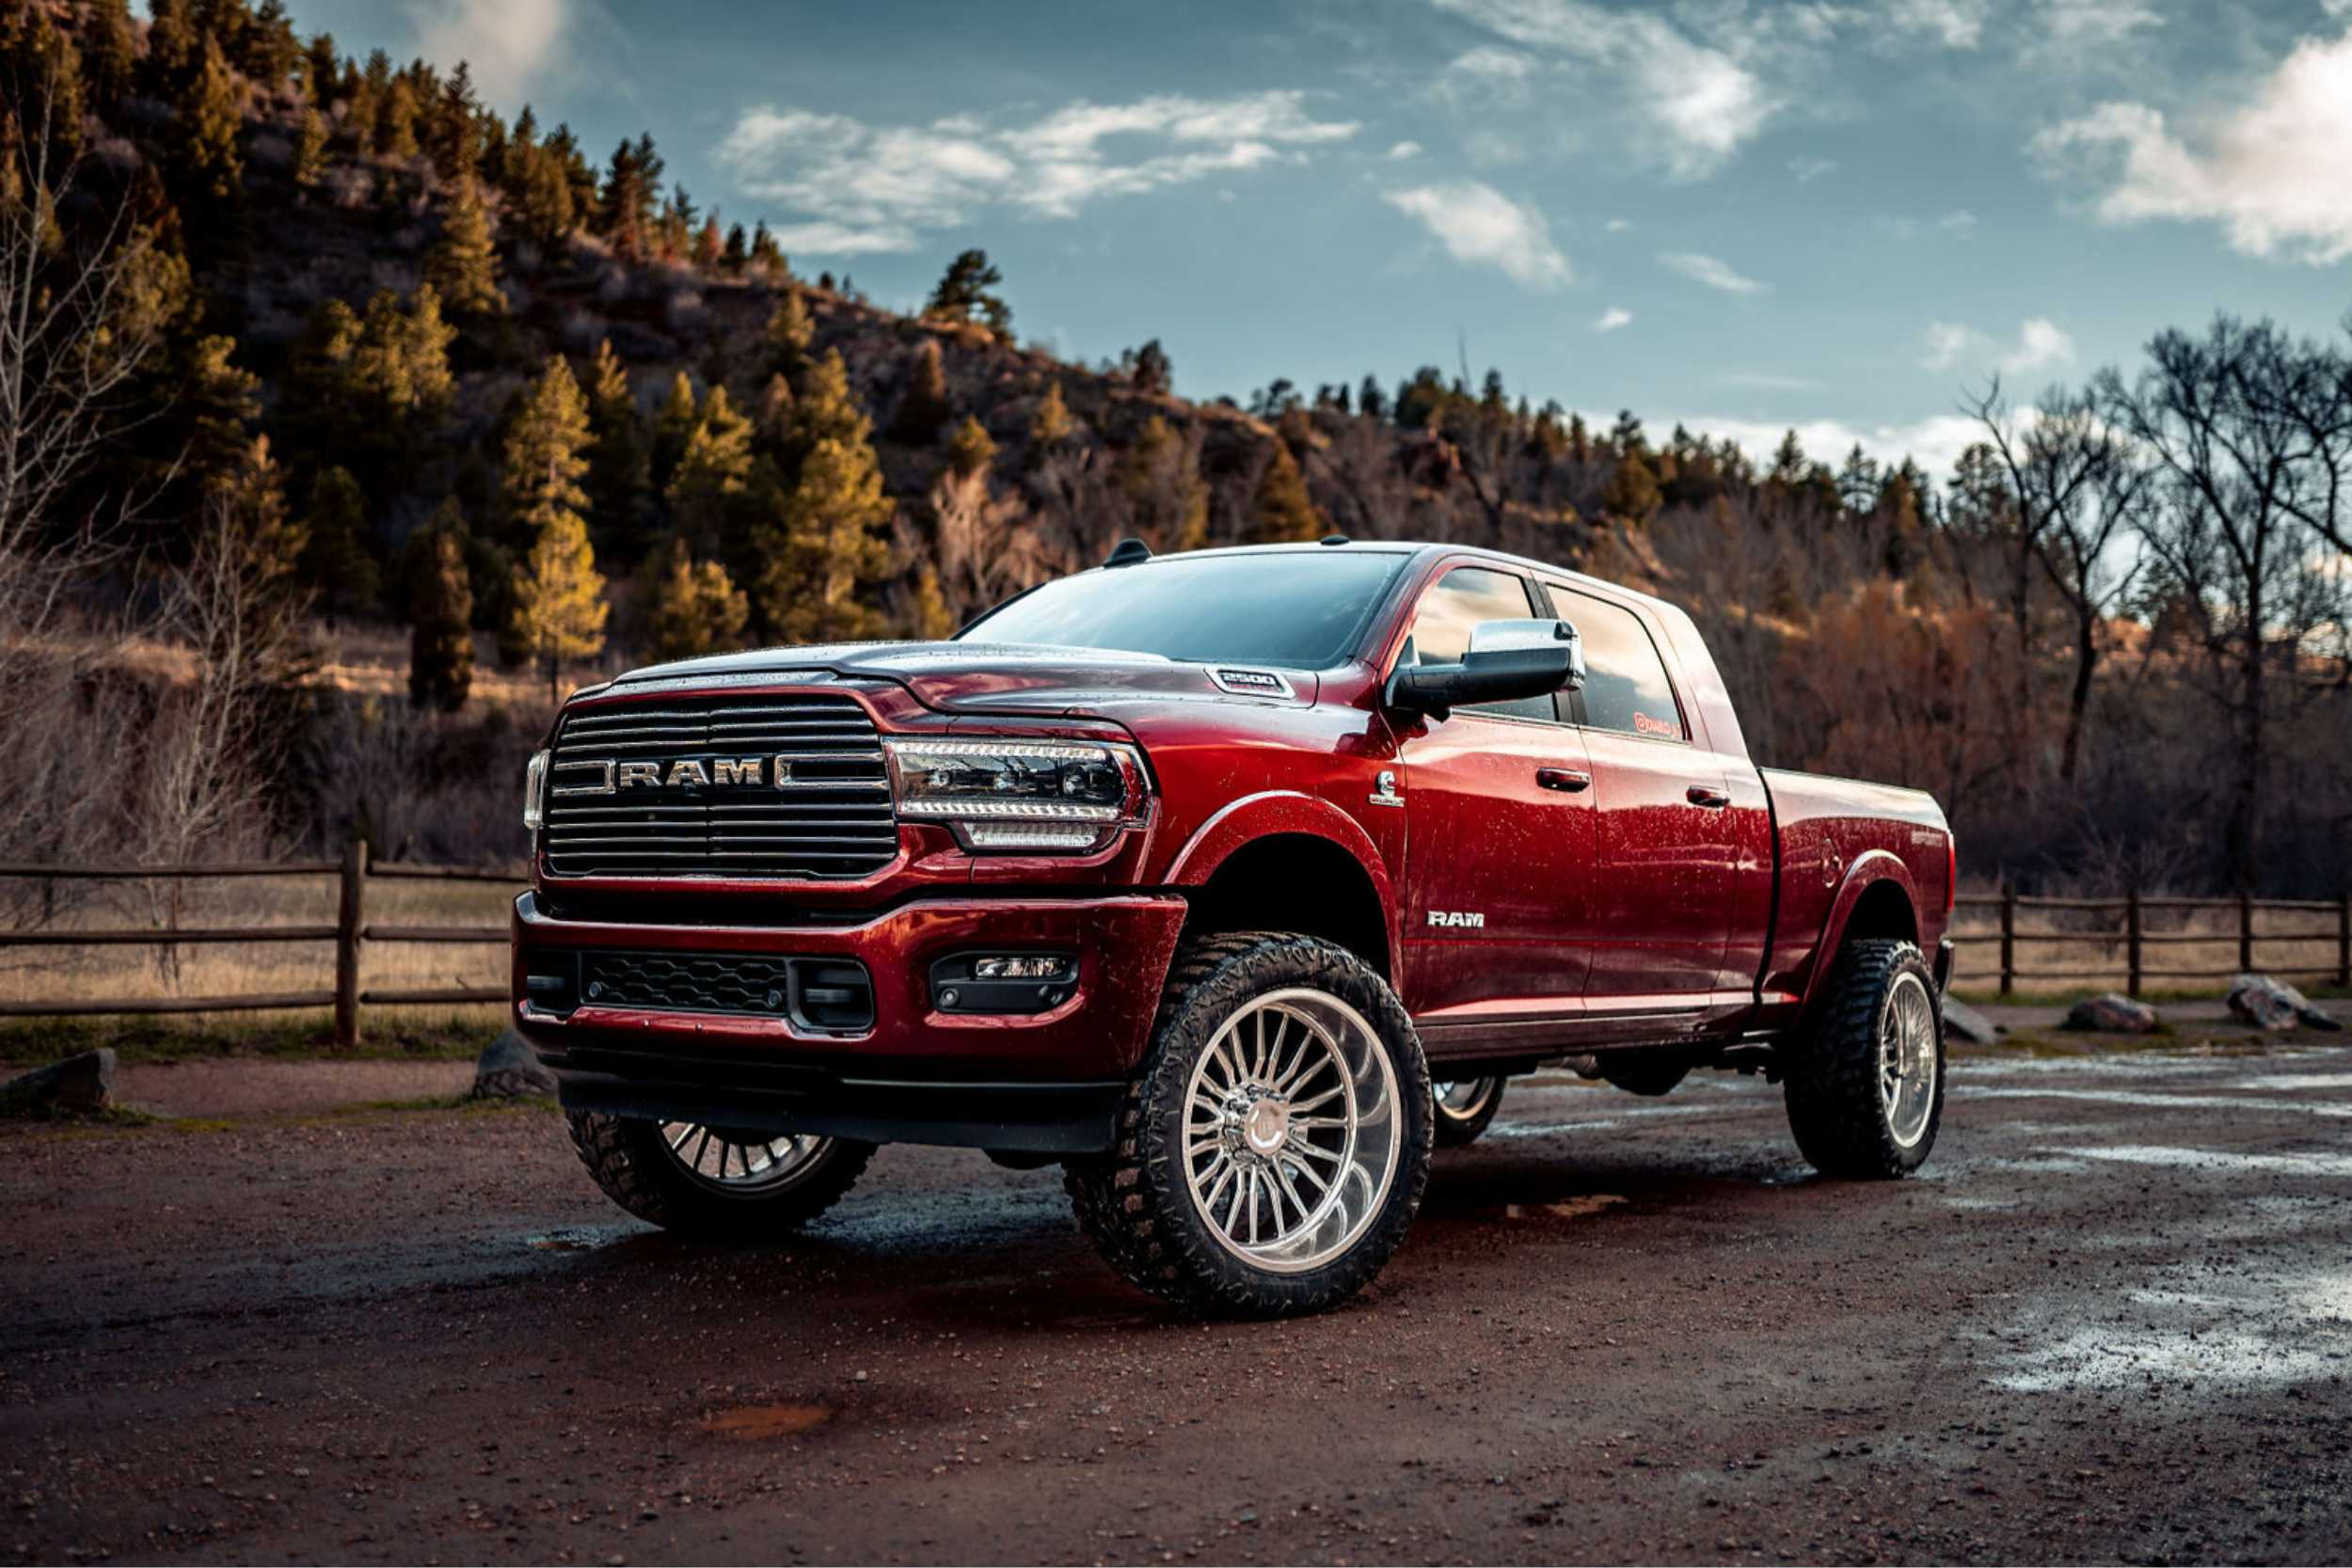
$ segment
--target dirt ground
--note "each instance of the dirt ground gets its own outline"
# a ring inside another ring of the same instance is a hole
[[[1707,1074],[1662,1101],[1582,1085],[1518,1085],[1486,1141],[1442,1156],[1413,1237],[1373,1291],[1335,1315],[1276,1325],[1179,1321],[1117,1282],[1076,1236],[1052,1172],[1008,1173],[974,1154],[892,1148],[820,1229],[794,1243],[718,1250],[675,1243],[620,1215],[587,1183],[552,1113],[437,1110],[267,1117],[214,1129],[12,1130],[0,1147],[0,1552],[19,1560],[2345,1560],[2352,1544],[2352,1055],[2342,1047],[2278,1045],[2217,1053],[1975,1056],[1957,1065],[1941,1147],[1922,1179],[1895,1186],[1823,1183],[1805,1173],[1769,1087]]]

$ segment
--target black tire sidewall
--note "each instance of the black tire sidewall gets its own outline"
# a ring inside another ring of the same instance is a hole
[[[1948,1082],[1946,1045],[1932,974],[1916,946],[1907,941],[1870,940],[1850,942],[1839,956],[1831,991],[1789,1069],[1787,1092],[1789,1121],[1804,1154],[1825,1175],[1848,1179],[1890,1179],[1908,1175],[1924,1165],[1937,1141]],[[1934,1085],[1925,1126],[1919,1138],[1907,1148],[1896,1142],[1878,1080],[1879,1036],[1902,977],[1915,977],[1927,999],[1934,1053]]]
[[[626,1210],[665,1228],[714,1239],[755,1238],[804,1225],[836,1202],[862,1173],[877,1146],[853,1140],[834,1138],[819,1157],[789,1181],[771,1187],[731,1191],[695,1180],[669,1151],[658,1120],[574,1112],[570,1117],[575,1144],[598,1184]]]
[[[1460,1148],[1475,1142],[1496,1118],[1507,1086],[1507,1080],[1500,1076],[1472,1081],[1492,1084],[1491,1092],[1468,1115],[1453,1113],[1435,1095],[1435,1084],[1432,1098],[1435,1142],[1438,1148]]]

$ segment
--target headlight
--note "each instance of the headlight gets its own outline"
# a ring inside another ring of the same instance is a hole
[[[967,849],[1082,854],[1102,847],[1120,831],[1142,820],[1149,788],[1139,752],[1119,742],[889,738],[885,739],[900,817],[940,820],[951,825]]]
[[[541,750],[531,757],[527,766],[523,822],[528,831],[536,832],[541,828],[544,818],[544,800],[549,752]]]

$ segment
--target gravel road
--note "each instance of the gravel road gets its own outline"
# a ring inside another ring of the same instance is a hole
[[[2352,1053],[2287,1046],[2240,1053],[1977,1059],[1959,1064],[1939,1152],[1923,1178],[1895,1186],[1821,1183],[1797,1162],[1774,1089],[1707,1074],[1662,1101],[1583,1085],[1518,1087],[1485,1142],[1441,1158],[1414,1236],[1373,1292],[1330,1317],[1268,1326],[1183,1323],[1128,1291],[1089,1255],[1065,1213],[1055,1172],[1008,1173],[968,1154],[892,1148],[822,1229],[789,1246],[717,1251],[673,1243],[605,1205],[548,1113],[388,1112],[194,1130],[16,1131],[0,1137],[0,1552],[26,1560],[2338,1560],[2352,1550]]]

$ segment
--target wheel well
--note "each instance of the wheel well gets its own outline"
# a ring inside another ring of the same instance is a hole
[[[1328,940],[1361,958],[1385,978],[1391,977],[1387,927],[1383,909],[1372,879],[1355,856],[1332,841],[1309,834],[1276,834],[1246,844],[1222,862],[1203,885],[1189,891],[1184,933],[1187,937],[1218,930],[1269,930],[1292,932]]]
[[[1899,883],[1889,879],[1867,885],[1861,895],[1844,927],[1841,941],[1882,939],[1902,940],[1916,942],[1918,936],[1916,918],[1910,900]]]

